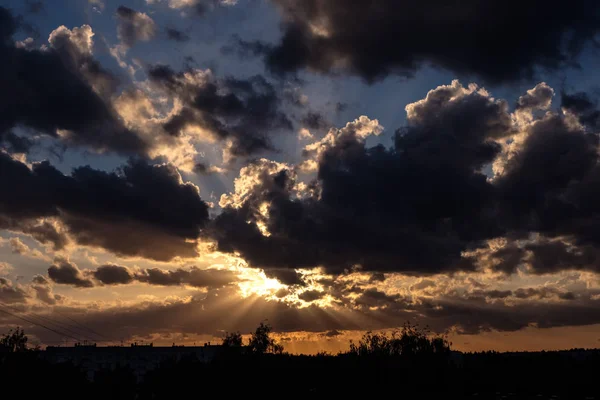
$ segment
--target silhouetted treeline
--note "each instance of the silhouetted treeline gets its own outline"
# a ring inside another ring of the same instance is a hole
[[[163,363],[157,368],[138,378],[129,367],[98,371],[90,381],[85,372],[69,363],[53,365],[38,357],[40,351],[13,351],[0,355],[0,377],[3,388],[14,388],[27,399],[36,396],[65,399],[183,399],[219,396],[225,398],[252,398],[256,395],[265,398],[349,397],[415,399],[429,398],[434,399],[460,398],[471,399],[571,399],[600,398],[600,387],[597,383],[597,375],[600,368],[600,350],[530,353],[500,353],[492,352],[465,354],[451,351],[449,343],[442,337],[432,337],[417,330],[404,330],[392,336],[367,334],[346,353],[335,355],[288,355],[271,346],[270,329],[262,329],[263,336],[254,336],[245,347],[237,334],[229,334],[221,349],[210,363],[204,363],[191,357]]]

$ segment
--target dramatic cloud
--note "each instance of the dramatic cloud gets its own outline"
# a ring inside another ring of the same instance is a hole
[[[302,278],[301,274],[292,269],[268,269],[264,271],[267,277],[276,279],[280,282],[286,285],[297,285],[304,286],[305,284]]]
[[[392,150],[379,146],[367,148],[364,141],[371,134],[379,134],[382,129],[377,122],[362,117],[344,128],[331,130],[323,140],[307,146],[305,154],[315,162],[318,178],[308,196],[299,193],[294,168],[283,165],[278,168],[263,160],[243,169],[233,195],[222,197],[223,213],[216,217],[212,229],[219,250],[239,253],[253,266],[267,268],[304,268],[322,265],[331,270],[340,271],[358,265],[373,271],[400,271],[417,274],[471,270],[476,267],[461,254],[478,241],[500,234],[493,217],[493,187],[481,170],[486,164],[491,163],[501,150],[496,141],[512,135],[511,117],[506,102],[494,100],[476,87],[465,88],[455,82],[430,92],[425,99],[407,106],[408,125],[396,133]]]
[[[133,277],[131,273],[128,268],[122,266],[114,265],[104,265],[97,268],[92,274],[95,279],[106,285],[127,284],[131,283],[133,281]]]
[[[578,0],[560,3],[552,8],[543,0],[530,1],[525,4],[515,0],[468,1],[444,5],[432,0],[404,2],[385,0],[374,3],[367,0],[354,1],[350,4],[343,0],[272,0],[283,13],[283,36],[276,45],[241,42],[251,51],[265,55],[267,64],[274,72],[283,73],[305,68],[320,72],[350,72],[371,81],[393,74],[411,77],[419,67],[429,64],[446,68],[461,74],[473,74],[494,83],[533,77],[538,67],[553,70],[571,65],[587,43],[593,41],[600,28],[599,14],[600,6],[595,0]]]
[[[24,48],[15,47],[12,37],[20,26],[18,20],[12,17],[9,11],[0,6],[0,61],[0,85],[3,89],[0,97],[0,141],[5,141],[6,132],[17,126],[29,128],[25,132],[45,134],[71,144],[89,147],[97,151],[111,150],[126,153],[136,153],[145,150],[146,144],[134,133],[124,127],[112,107],[101,98],[111,89],[114,79],[91,58],[91,29],[87,25],[71,30],[61,27],[52,32],[49,39],[50,47],[45,50],[28,50]],[[48,80],[48,75],[54,79]]]
[[[54,282],[60,284],[72,285],[81,288],[88,288],[94,286],[91,280],[85,278],[82,273],[75,264],[71,263],[68,259],[62,258],[56,258],[53,265],[48,268],[48,277]]]
[[[116,13],[118,21],[118,26],[117,28],[118,36],[122,43],[128,47],[132,46],[139,41],[148,41],[155,36],[157,29],[155,22],[147,14],[139,12],[124,6],[119,6]]]
[[[41,241],[51,241],[43,236],[49,233],[42,230],[43,226],[29,226],[22,223],[42,217],[55,217],[64,225],[69,234],[78,244],[101,247],[120,255],[145,257],[161,260],[169,260],[177,256],[192,257],[197,254],[197,239],[203,226],[208,218],[208,206],[200,199],[198,187],[190,183],[184,183],[176,168],[168,164],[152,165],[139,161],[132,161],[117,172],[109,173],[86,167],[76,168],[70,176],[64,175],[46,162],[34,163],[32,168],[0,152],[0,187],[5,188],[0,199],[0,225],[5,229],[20,230]],[[53,238],[56,247],[58,238]]]
[[[104,309],[92,308],[84,312],[80,309],[63,307],[62,311],[94,330],[113,338],[127,338],[159,334],[197,334],[220,335],[224,331],[252,332],[258,322],[267,318],[277,331],[331,332],[328,337],[336,337],[336,331],[349,330],[389,329],[399,327],[408,320],[429,326],[434,332],[445,332],[451,329],[459,333],[475,334],[492,330],[510,332],[533,326],[543,328],[594,324],[600,322],[600,303],[593,291],[586,293],[571,293],[553,288],[535,287],[504,291],[442,295],[437,298],[421,298],[415,301],[376,289],[354,290],[355,300],[347,299],[326,309],[313,303],[301,308],[284,301],[267,300],[259,296],[241,297],[232,286],[221,289],[213,289],[189,299],[156,300],[134,305],[117,305]],[[44,339],[49,335],[32,326],[31,330]],[[307,297],[319,295],[311,293]]]
[[[282,101],[275,88],[260,75],[244,80],[232,78],[216,79],[210,70],[191,70],[177,74],[169,66],[157,65],[148,69],[148,75],[152,83],[177,101],[181,103],[179,110],[170,116],[162,128],[170,135],[178,136],[187,130],[205,132],[213,138],[229,142],[227,150],[230,156],[245,156],[264,150],[273,150],[268,134],[273,131],[288,130],[292,129],[292,123],[281,109]]]
[[[83,25],[78,28],[76,27],[71,30],[62,25],[50,33],[48,41],[52,48],[58,53],[65,64],[74,70],[78,70],[93,89],[98,94],[107,101],[114,94],[119,83],[118,79],[108,71],[102,67],[98,61],[93,58],[94,33],[89,25]]]
[[[306,302],[312,302],[316,300],[321,299],[325,294],[325,293],[315,290],[307,290],[309,291],[305,291],[298,295],[298,298]]]
[[[593,130],[598,128],[600,125],[600,111],[598,108],[597,102],[593,101],[587,93],[581,92],[569,94],[563,92],[561,98],[563,108],[577,116],[583,125]]]
[[[165,271],[156,268],[148,269],[135,275],[135,279],[139,281],[154,285],[168,286],[183,285],[187,285],[200,288],[217,288],[225,286],[238,281],[236,274],[230,271],[223,270],[190,268],[189,270],[181,269],[170,271]]]
[[[512,114],[506,101],[493,99],[488,92],[473,85],[466,88],[456,81],[429,92],[426,98],[406,106],[408,124],[395,132],[393,148],[388,149],[380,145],[370,148],[365,145],[367,136],[380,134],[382,130],[377,121],[362,117],[340,129],[333,129],[320,140],[305,146],[306,161],[296,166],[259,159],[241,170],[234,192],[221,198],[222,213],[215,218],[209,231],[219,250],[241,254],[252,266],[275,271],[322,266],[330,272],[341,272],[358,266],[367,271],[424,275],[488,269],[509,274],[520,268],[534,274],[554,273],[565,270],[599,271],[600,243],[596,221],[600,218],[600,168],[598,164],[598,137],[593,127],[598,115],[594,103],[585,94],[563,95],[562,112],[550,111],[554,90],[542,82],[519,98]],[[317,172],[316,180],[307,183],[300,181],[299,173]]]
[[[31,148],[34,144],[32,140],[26,137],[16,135],[16,134],[10,131],[0,132],[0,144],[5,148],[12,153],[28,153]]]
[[[81,275],[90,277],[104,285],[124,285],[136,282],[146,283],[151,285],[164,286],[178,286],[185,285],[198,288],[218,288],[226,286],[239,281],[238,277],[234,272],[226,270],[208,269],[201,269],[194,267],[187,269],[179,268],[175,270],[163,270],[156,268],[141,270],[138,269],[134,270],[126,267],[113,264],[107,264],[99,267],[95,270],[84,271]],[[80,286],[78,281],[68,282],[64,281],[60,282],[53,278],[49,270],[49,275],[55,282]]]
[[[22,218],[22,216],[15,216],[16,218],[7,217],[6,214],[10,215],[10,211],[0,211],[0,229],[24,233],[29,235],[41,243],[52,245],[54,250],[61,250],[68,244],[69,240],[65,232],[61,231],[58,225],[49,221],[40,220],[33,218]],[[0,210],[4,209],[2,205],[3,202],[0,198]]]

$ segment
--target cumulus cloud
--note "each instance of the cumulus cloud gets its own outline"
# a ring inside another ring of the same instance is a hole
[[[59,257],[54,260],[54,263],[48,269],[48,275],[51,280],[56,283],[70,285],[81,288],[88,288],[93,286],[92,281],[86,278],[76,265],[65,258]]]
[[[501,149],[495,141],[512,135],[512,120],[506,102],[492,99],[488,93],[473,86],[466,88],[456,82],[429,92],[426,98],[407,107],[408,125],[396,132],[394,147],[386,150],[382,145],[367,149],[365,142],[368,135],[382,133],[378,121],[363,117],[339,130],[331,130],[324,139],[306,147],[305,154],[316,159],[317,178],[311,196],[298,196],[295,170],[291,167],[260,161],[242,169],[235,193],[222,197],[221,206],[225,208],[212,225],[218,248],[223,251],[239,252],[251,265],[264,268],[304,268],[322,265],[331,270],[341,271],[358,265],[367,270],[383,272],[395,270],[417,274],[474,269],[472,262],[461,255],[475,241],[494,236],[499,233],[492,214],[493,187],[481,170],[487,163],[492,162]]]
[[[92,272],[92,276],[97,280],[106,285],[128,284],[133,281],[133,276],[129,269],[125,267],[117,265],[109,264],[98,267],[95,271]]]
[[[476,0],[463,1],[459,4],[441,6],[437,1],[401,2],[393,0],[380,1],[375,4],[366,0],[355,1],[350,4],[343,0],[272,0],[283,15],[282,37],[275,45],[241,41],[241,45],[253,52],[264,55],[268,67],[275,72],[282,73],[304,69],[327,73],[346,72],[360,76],[369,82],[393,74],[410,77],[422,66],[431,64],[449,69],[459,74],[476,75],[489,82],[496,83],[531,78],[538,68],[554,70],[570,65],[580,53],[586,43],[592,42],[598,31],[598,11],[600,6],[593,0],[578,0],[550,8],[544,0],[531,1],[525,5],[517,1],[494,0],[483,3]]]
[[[154,86],[178,102],[179,108],[173,112],[163,126],[167,134],[176,137],[181,136],[184,132],[189,131],[228,143],[226,150],[229,156],[245,156],[266,150],[274,150],[268,134],[292,129],[292,123],[282,109],[282,101],[275,87],[262,76],[256,76],[246,79],[227,78],[218,80],[210,70],[193,70],[177,73],[167,66],[156,65],[149,68],[147,72],[150,80]]]
[[[0,229],[23,233],[29,235],[41,243],[51,245],[54,250],[62,250],[69,242],[67,235],[56,222],[49,220],[45,220],[42,218],[31,218],[20,215],[15,215],[10,218],[10,211],[8,211],[8,207],[4,206],[6,211],[0,213]]]
[[[0,226],[30,234],[40,241],[53,241],[60,246],[64,233],[57,232],[52,224],[28,226],[27,221],[45,217],[53,217],[57,219],[71,238],[80,244],[104,248],[117,254],[127,256],[139,256],[167,261],[176,257],[194,257],[197,253],[197,240],[201,229],[208,219],[208,205],[201,200],[198,187],[191,183],[184,183],[176,168],[169,164],[151,165],[141,161],[133,161],[116,172],[109,173],[86,167],[76,168],[71,175],[64,175],[46,162],[34,163],[31,168],[5,154],[0,154],[0,165],[5,174],[0,175],[0,187],[10,188],[0,199]],[[48,238],[43,235],[58,234],[59,237]],[[43,228],[52,228],[48,233]]]
[[[306,302],[312,302],[321,299],[325,294],[326,293],[315,290],[308,290],[303,292],[298,295],[298,298]]]
[[[171,271],[164,271],[156,268],[152,269],[148,269],[140,273],[135,274],[135,279],[142,282],[154,285],[168,286],[185,285],[201,288],[216,288],[226,286],[238,280],[235,273],[225,270],[194,268],[187,269],[179,269]]]
[[[340,272],[358,267],[368,271],[425,275],[484,269],[511,274],[520,268],[531,273],[540,274],[569,270],[598,271],[598,237],[594,221],[598,218],[598,137],[589,130],[595,117],[595,103],[582,94],[562,95],[564,103],[560,112],[550,111],[554,90],[544,83],[540,83],[520,97],[512,113],[506,100],[494,99],[486,90],[473,85],[466,87],[455,81],[429,92],[425,98],[406,106],[407,124],[395,132],[393,148],[365,146],[366,137],[383,131],[377,121],[364,116],[340,129],[332,129],[321,139],[304,147],[305,161],[297,166],[260,159],[243,168],[234,183],[234,192],[222,196],[220,204],[224,211],[213,220],[208,231],[218,250],[241,254],[252,266],[273,270],[322,267],[331,272]],[[316,179],[308,184],[298,181],[298,171],[315,171]],[[494,166],[494,177],[484,173],[490,165]]]
[[[22,255],[28,253],[30,250],[30,248],[18,238],[12,238],[8,241],[10,242],[11,250],[13,253]]]
[[[589,94],[584,92],[579,92],[571,94],[563,92],[561,94],[561,102],[563,109],[577,117],[582,125],[592,130],[597,129],[600,125],[600,111],[598,107],[597,101],[593,100]]]
[[[286,285],[298,285],[303,286],[306,284],[303,279],[301,274],[296,271],[292,269],[284,269],[267,269],[264,271],[267,277],[276,279],[280,282]]]
[[[57,273],[55,266],[51,267],[52,271],[48,270],[49,277],[56,283],[72,285],[78,287],[91,287],[97,284],[104,285],[128,285],[136,282],[159,286],[188,286],[198,288],[207,288],[211,289],[224,287],[239,281],[237,274],[232,271],[216,269],[202,269],[195,267],[185,269],[181,268],[173,270],[164,270],[157,268],[140,269],[136,268],[132,269],[124,266],[113,264],[102,265],[94,270],[79,271],[74,264],[59,259],[59,269],[63,268],[62,274]],[[78,278],[68,278],[74,275]]]
[[[149,41],[155,36],[157,29],[156,25],[152,18],[145,13],[142,13],[125,6],[119,6],[116,13],[118,21],[117,32],[118,36],[122,43],[128,47],[132,46],[139,41]]]
[[[61,26],[51,33],[47,50],[31,50],[15,47],[12,37],[20,27],[20,20],[14,18],[6,8],[0,8],[0,24],[3,28],[0,32],[0,57],[3,67],[0,76],[0,84],[3,88],[0,101],[0,138],[13,127],[22,126],[29,128],[26,132],[43,134],[73,145],[90,147],[96,151],[114,151],[130,154],[146,150],[146,144],[133,132],[125,128],[111,105],[102,98],[113,86],[114,78],[93,59],[90,54],[92,31],[87,25],[71,30]],[[50,82],[44,78],[48,76],[54,77]],[[27,95],[34,92],[35,96]]]

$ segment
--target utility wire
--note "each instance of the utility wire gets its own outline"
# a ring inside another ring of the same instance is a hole
[[[45,325],[40,323],[38,323],[27,318],[18,315],[0,308],[0,312],[7,314],[24,321],[41,327],[47,330],[62,336],[68,337],[78,342],[80,341],[80,339],[60,331],[56,330]]]
[[[99,333],[83,324],[72,318],[56,310],[54,310],[54,311],[78,325],[82,327],[85,330],[89,332],[105,339],[110,339],[104,335]],[[107,341],[114,341],[112,340],[104,340]]]
[[[59,329],[65,332],[69,332],[74,335],[85,340],[89,339],[96,340],[90,336],[85,336],[80,332],[70,329],[68,324],[64,323],[60,321],[56,321],[48,317],[43,316],[30,311],[22,311],[16,308],[5,303],[0,302],[0,306],[11,309],[15,312],[26,316],[30,319],[36,318],[37,320],[45,321],[49,323],[55,329]]]

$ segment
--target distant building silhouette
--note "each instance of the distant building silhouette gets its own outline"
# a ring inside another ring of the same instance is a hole
[[[178,361],[186,357],[195,357],[202,362],[210,362],[215,356],[221,346],[206,344],[202,346],[179,346],[161,347],[151,344],[139,344],[135,343],[130,346],[98,346],[94,344],[77,344],[73,347],[62,347],[48,346],[42,354],[43,358],[52,363],[71,362],[75,365],[81,367],[92,380],[97,371],[104,369],[112,370],[118,367],[129,367],[139,379],[148,371],[156,368],[164,361]]]

